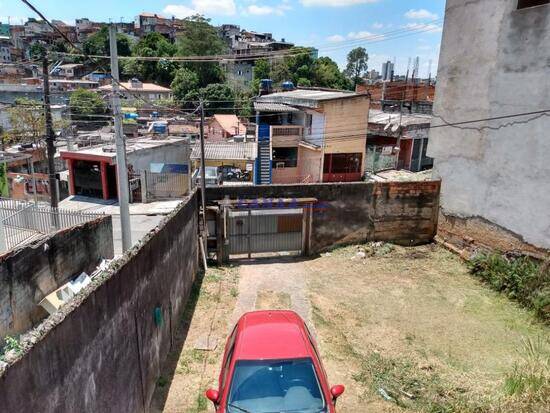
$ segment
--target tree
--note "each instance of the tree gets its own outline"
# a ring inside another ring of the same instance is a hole
[[[210,24],[210,20],[199,15],[195,15],[185,19],[185,28],[182,35],[177,39],[177,54],[181,56],[209,56],[221,54],[226,50],[226,46],[219,36],[216,29]],[[223,81],[223,74],[219,65],[217,62],[189,62],[184,64],[185,67],[196,72],[199,78],[199,83],[202,88],[212,83],[218,83]]]
[[[253,74],[253,78],[256,79],[260,80],[265,79],[269,79],[270,77],[270,70],[271,72],[270,64],[268,60],[264,58],[256,60],[254,67]]]
[[[349,52],[347,58],[347,66],[344,72],[353,83],[353,89],[355,90],[356,86],[363,81],[362,77],[368,68],[368,61],[369,57],[367,53],[365,48],[361,47],[357,47]]]
[[[312,81],[315,86],[338,89],[350,89],[351,85],[349,81],[340,70],[336,62],[328,57],[321,57],[315,61],[313,71],[313,79]]]
[[[204,102],[204,105],[207,116],[210,116],[216,113],[234,113],[235,109],[235,95],[230,85],[217,83],[211,84],[204,88],[198,90],[192,91],[186,96],[185,100],[189,102],[193,101],[197,103],[201,98]]]
[[[180,68],[176,73],[174,79],[171,84],[171,88],[174,96],[177,101],[184,101],[186,97],[190,92],[195,91],[199,89],[199,79],[198,75],[194,72],[186,68]]]
[[[7,140],[9,143],[30,141],[38,146],[45,134],[45,119],[43,106],[41,102],[25,98],[16,99],[15,105],[7,110],[11,127],[11,131],[7,132],[8,136]]]
[[[100,30],[89,37],[83,44],[83,50],[85,54],[106,56],[110,55],[109,31],[107,26],[103,26]],[[117,47],[119,56],[131,56],[131,43],[129,37],[123,34],[119,33],[117,35]]]
[[[77,89],[71,94],[70,99],[69,106],[71,113],[71,119],[78,121],[96,121],[99,123],[104,123],[104,118],[100,117],[106,113],[106,105],[102,98],[96,93],[92,91],[84,89]]]
[[[168,85],[172,82],[179,64],[165,60],[151,61],[127,60],[121,64],[121,71],[124,77],[136,77],[143,81],[151,81],[164,85]],[[152,32],[143,37],[132,49],[132,56],[159,57],[171,57],[175,54],[177,50],[176,46],[171,43],[163,36],[156,32]]]

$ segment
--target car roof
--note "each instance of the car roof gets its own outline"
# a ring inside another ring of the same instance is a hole
[[[234,354],[236,360],[262,360],[291,359],[312,357],[312,349],[307,337],[303,320],[293,311],[256,311],[244,314],[238,323],[236,344]]]

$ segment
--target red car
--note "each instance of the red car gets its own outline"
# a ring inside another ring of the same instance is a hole
[[[242,316],[227,341],[219,381],[219,390],[209,389],[205,396],[214,403],[217,413],[334,413],[337,398],[344,392],[344,386],[339,385],[329,388],[326,372],[322,366],[314,340],[303,320],[293,311],[259,311],[248,313]]]

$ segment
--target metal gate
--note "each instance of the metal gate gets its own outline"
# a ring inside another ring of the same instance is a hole
[[[294,208],[292,209],[228,209],[227,225],[229,241],[229,255],[247,254],[250,258],[251,254],[275,252],[302,252],[303,248],[304,218],[304,208]]]

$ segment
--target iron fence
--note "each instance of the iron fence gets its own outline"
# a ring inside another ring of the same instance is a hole
[[[41,206],[23,201],[8,199],[0,199],[0,248],[6,250],[11,249],[18,245],[44,235],[49,235],[61,229],[77,226],[96,219],[105,214],[97,213],[86,213],[79,211],[68,210],[46,206]]]

